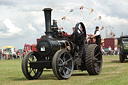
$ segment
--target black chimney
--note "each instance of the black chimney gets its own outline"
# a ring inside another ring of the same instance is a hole
[[[51,25],[51,13],[52,9],[50,8],[44,8],[43,10],[44,12],[45,20],[46,32],[45,32],[48,37],[51,38],[52,38],[52,34]]]

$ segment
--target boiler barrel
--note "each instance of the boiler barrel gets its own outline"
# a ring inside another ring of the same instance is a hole
[[[41,39],[37,44],[37,52],[42,56],[53,56],[58,50],[63,49],[70,50],[72,47],[71,43],[66,40],[62,40],[52,39]]]

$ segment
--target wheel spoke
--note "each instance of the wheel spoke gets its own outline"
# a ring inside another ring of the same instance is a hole
[[[32,61],[34,61],[34,57],[32,57]]]
[[[97,46],[94,51],[95,54],[98,48]]]
[[[31,74],[32,70],[32,68],[30,68],[29,74]]]
[[[73,59],[71,58],[67,60],[64,62],[68,62]]]
[[[62,72],[62,67],[60,67],[59,70],[59,72]]]
[[[59,59],[63,64],[63,61],[60,57]]]
[[[32,61],[28,60],[29,63]]]
[[[63,58],[64,63],[65,61],[65,57],[66,53],[64,53]]]
[[[100,65],[102,61],[99,60],[99,62],[95,57],[94,67],[96,70],[97,72],[99,70],[100,66]]]
[[[35,56],[30,57],[32,58],[32,61],[35,61]]]
[[[62,64],[58,64],[58,66],[65,66]]]
[[[72,70],[67,67],[65,67],[67,70],[71,72]]]
[[[99,70],[99,67],[95,67],[95,69],[98,73]]]
[[[63,68],[63,73],[65,77],[66,74]]]
[[[35,72],[36,69],[32,69],[35,74],[36,74],[36,70]]]
[[[97,58],[93,58],[94,61],[98,61]]]
[[[65,57],[66,53],[65,52],[63,57]]]
[[[100,52],[96,54],[95,56],[96,58],[99,54],[100,56]]]
[[[98,64],[98,59],[96,58],[94,58],[94,66],[97,66]]]
[[[94,66],[97,71],[99,68],[98,63],[94,63]]]
[[[97,61],[97,63],[101,64],[101,61]]]

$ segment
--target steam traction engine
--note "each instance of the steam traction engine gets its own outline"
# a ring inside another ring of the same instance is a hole
[[[38,79],[41,75],[43,71],[44,68],[51,69],[53,70],[53,72],[55,75],[59,80],[64,79],[68,79],[72,74],[73,70],[83,70],[81,71],[87,70],[90,76],[91,75],[97,75],[101,72],[102,64],[102,56],[101,51],[99,46],[95,44],[91,44],[89,45],[85,44],[86,42],[86,30],[84,24],[81,22],[80,22],[76,24],[74,34],[73,32],[72,37],[68,36],[69,37],[63,36],[60,37],[60,35],[56,28],[57,26],[57,24],[54,20],[52,27],[51,24],[51,13],[52,9],[50,8],[46,8],[43,10],[45,15],[46,35],[38,42],[36,47],[37,51],[38,52],[34,52],[32,51],[27,53],[23,59],[22,62],[22,71],[26,78],[30,80],[33,79]]]

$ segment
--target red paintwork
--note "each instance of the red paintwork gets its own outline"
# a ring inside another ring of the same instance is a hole
[[[38,38],[37,40],[37,44],[41,39],[43,38]]]
[[[112,49],[113,51],[115,47],[115,38],[105,38],[104,41],[104,46],[105,48],[109,48],[109,45]]]
[[[32,44],[31,49],[33,51],[37,51],[36,48],[36,44]]]

